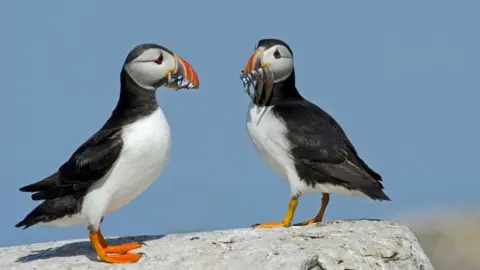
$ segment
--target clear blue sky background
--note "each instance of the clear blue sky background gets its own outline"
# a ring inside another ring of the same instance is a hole
[[[257,222],[281,220],[287,207],[289,194],[288,184],[273,172],[256,153],[248,138],[245,126],[248,101],[238,76],[259,38],[273,37],[285,40],[294,50],[298,89],[308,98],[328,111],[339,121],[366,161],[383,175],[387,192],[393,201],[384,203],[357,197],[333,196],[326,214],[326,220],[357,218],[389,218],[399,213],[434,207],[472,208],[479,205],[479,143],[480,35],[480,1],[256,1],[252,0],[236,1],[58,1],[5,1],[0,4],[0,59],[0,120],[2,124],[0,132],[0,246],[87,237],[86,230],[80,226],[63,229],[36,226],[24,231],[13,226],[36,205],[28,195],[18,191],[19,187],[40,179],[55,171],[77,147],[102,125],[117,102],[120,69],[127,53],[138,43],[156,42],[174,50],[194,66],[201,80],[201,90],[197,92],[175,92],[164,89],[158,90],[158,99],[168,118],[173,132],[173,147],[169,166],[158,182],[127,206],[106,218],[103,227],[107,236],[154,234],[246,227]],[[316,214],[320,203],[320,195],[311,195],[301,200],[296,217],[299,222]]]

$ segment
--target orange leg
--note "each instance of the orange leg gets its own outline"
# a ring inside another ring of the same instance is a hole
[[[102,234],[100,228],[98,231],[99,237],[99,241],[101,245],[106,253],[125,253],[131,250],[139,248],[143,246],[145,244],[138,242],[126,243],[119,245],[109,245]]]
[[[99,229],[97,232],[91,233],[89,235],[90,240],[100,260],[104,262],[111,263],[132,263],[136,262],[140,260],[143,254],[132,253],[128,253],[107,255],[106,248],[102,246],[102,241],[105,245],[106,241],[101,234]]]
[[[292,197],[289,203],[289,207],[283,220],[284,221],[275,222],[271,222],[253,225],[252,227],[255,228],[269,228],[282,227],[286,227],[290,226],[292,220],[297,206],[298,204],[298,198],[296,197]]]
[[[330,197],[328,193],[323,193],[322,200],[322,204],[320,209],[317,215],[312,219],[302,222],[292,225],[295,226],[303,226],[314,223],[321,222],[323,219],[324,214],[329,201],[329,197]]]

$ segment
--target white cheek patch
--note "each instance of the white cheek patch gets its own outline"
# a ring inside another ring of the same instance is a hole
[[[293,70],[293,59],[287,48],[283,47],[285,46],[276,45],[265,51],[263,58],[264,62],[270,64],[270,69],[274,75],[274,83],[282,81],[288,78],[291,74]],[[277,59],[274,56],[274,52],[278,49],[282,56],[281,58]]]
[[[151,75],[149,74],[152,72],[147,72],[148,70],[147,64],[151,63],[156,64],[152,62],[134,62],[127,64],[124,69],[127,72],[134,82],[140,86],[145,89],[152,90],[156,90],[153,86],[153,79]]]
[[[274,83],[282,81],[288,78],[291,74],[293,70],[293,59],[291,58],[282,58],[280,59],[276,59],[275,65],[271,65],[271,70],[274,74]]]

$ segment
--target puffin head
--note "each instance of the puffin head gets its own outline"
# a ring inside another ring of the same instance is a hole
[[[199,80],[195,71],[190,64],[170,50],[160,45],[148,43],[138,45],[130,51],[123,66],[123,71],[125,71],[134,83],[144,89],[153,91],[162,86],[175,89],[199,89]]]
[[[294,68],[293,53],[289,46],[284,41],[277,39],[262,39],[256,44],[254,53],[251,55],[243,71],[243,76],[247,75],[251,71],[262,67],[270,69],[274,76],[274,83],[278,83],[284,81],[292,75]]]

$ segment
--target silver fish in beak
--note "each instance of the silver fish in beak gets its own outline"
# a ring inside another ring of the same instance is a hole
[[[250,97],[253,101],[253,102],[261,107],[265,106],[269,101],[271,97],[273,87],[274,77],[273,73],[269,70],[270,64],[268,63],[264,63],[262,59],[263,59],[263,49],[259,48],[251,55],[245,67],[242,71],[240,78],[242,81],[246,92]],[[251,92],[250,87],[253,86],[253,92]]]

